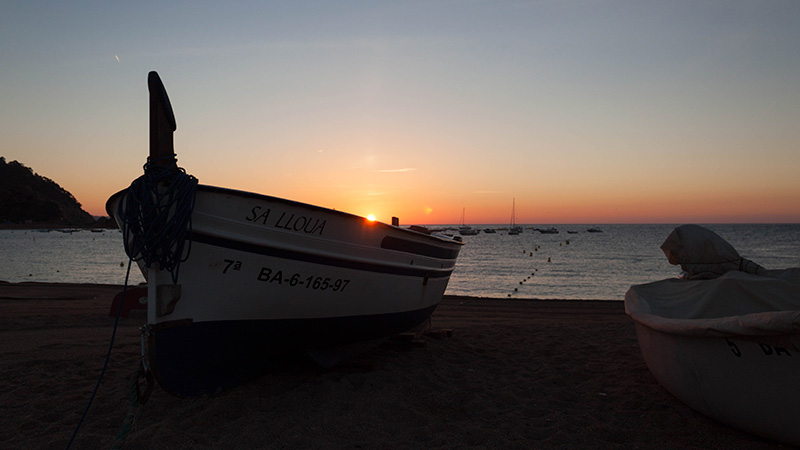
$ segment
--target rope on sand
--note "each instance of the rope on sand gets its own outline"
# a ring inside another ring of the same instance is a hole
[[[126,416],[111,448],[113,450],[121,450],[124,443],[137,418],[141,405],[144,405],[148,399],[153,386],[153,380],[151,374],[145,372],[144,367],[140,365],[131,377],[129,385],[129,399]],[[147,382],[147,389],[143,395],[140,391],[139,383],[142,378],[145,378]]]
[[[119,304],[109,345],[101,372],[90,398],[82,415],[73,433],[71,438],[66,447],[67,450],[69,450],[73,443],[76,436],[86,417],[96,395],[108,365],[118,327],[119,320],[127,289],[129,280],[130,272],[132,264],[132,260],[129,260],[123,290],[123,294]]]

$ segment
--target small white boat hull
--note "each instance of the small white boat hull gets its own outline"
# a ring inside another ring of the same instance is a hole
[[[141,268],[148,282],[147,358],[157,380],[166,390],[182,397],[192,397],[213,394],[261,373],[274,363],[275,356],[295,351],[332,348],[388,337],[409,329],[428,319],[442,298],[462,243],[450,238],[436,236],[368,220],[364,218],[324,208],[256,194],[199,185],[192,220],[191,246],[187,258],[180,266],[176,289],[170,272]],[[106,207],[119,223],[118,207],[123,192],[113,195]]]
[[[783,271],[771,271],[764,275],[754,275],[733,271],[711,280],[666,280],[632,287],[625,295],[626,311],[634,321],[643,359],[656,380],[677,398],[690,407],[721,422],[773,440],[800,447],[800,304],[800,269],[788,269]]]
[[[643,358],[654,378],[674,396],[690,407],[723,423],[778,441],[800,447],[800,385],[797,380],[800,373],[800,335],[788,336],[755,336],[745,339],[739,338],[683,336],[660,332],[637,322],[636,329]]]

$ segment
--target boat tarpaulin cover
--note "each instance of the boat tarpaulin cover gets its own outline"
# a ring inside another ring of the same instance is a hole
[[[669,279],[646,284],[632,286],[625,295],[626,312],[636,321],[653,329],[674,334],[698,336],[746,336],[800,333],[800,268],[777,270],[767,270],[751,262],[742,264],[737,260],[741,258],[733,247],[713,232],[698,226],[682,226],[673,231],[662,247],[671,263],[680,265],[686,272],[696,275],[687,279]],[[708,242],[700,242],[703,236],[708,238]]]
[[[625,295],[625,310],[635,321],[657,330],[674,334],[702,336],[773,335],[791,333],[800,333],[800,267],[782,270],[766,271],[764,275],[755,275],[733,270],[713,280],[697,280],[669,279],[646,284],[632,286]]]
[[[681,266],[687,279],[708,279],[717,277],[731,270],[737,270],[757,274],[766,269],[753,262],[741,257],[734,247],[713,231],[697,225],[682,225],[674,230],[667,238],[661,247],[671,264]]]

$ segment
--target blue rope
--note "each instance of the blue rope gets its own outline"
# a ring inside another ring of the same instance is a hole
[[[69,450],[82,424],[88,413],[90,407],[97,393],[110,359],[111,352],[113,347],[123,304],[125,299],[132,263],[132,259],[129,259],[122,296],[120,300],[109,345],[101,373],[92,393],[88,403],[78,423],[65,450]]]
[[[180,262],[184,261],[188,258],[191,247],[191,240],[184,256],[184,244],[191,233],[192,226],[191,217],[195,202],[195,196],[198,180],[174,164],[164,166],[155,164],[148,158],[144,174],[135,180],[125,192],[119,202],[118,209],[124,240],[125,250],[128,256],[135,261],[143,261],[146,268],[150,268],[154,263],[158,263],[160,269],[169,271],[172,275],[173,283],[177,283]],[[174,161],[174,155],[169,157]]]

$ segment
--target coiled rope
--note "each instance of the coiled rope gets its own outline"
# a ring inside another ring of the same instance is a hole
[[[144,174],[135,180],[125,192],[118,205],[118,213],[120,218],[126,254],[135,261],[143,261],[146,268],[150,268],[154,263],[158,263],[160,269],[171,272],[173,283],[177,283],[180,263],[188,258],[191,247],[191,239],[184,255],[184,245],[191,233],[192,226],[191,217],[195,202],[195,196],[198,180],[174,164],[175,156],[171,155],[166,166],[148,158],[148,162],[144,165]]]

